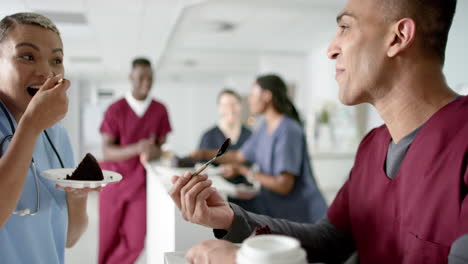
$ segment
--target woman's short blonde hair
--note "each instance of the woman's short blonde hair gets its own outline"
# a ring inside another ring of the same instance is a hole
[[[9,30],[16,25],[24,24],[29,25],[36,25],[51,30],[56,33],[60,36],[60,33],[55,24],[48,18],[42,15],[37,13],[24,12],[22,13],[18,13],[6,16],[0,21],[0,43],[7,35]]]

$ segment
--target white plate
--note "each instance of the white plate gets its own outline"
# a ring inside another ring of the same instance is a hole
[[[75,169],[73,168],[65,168],[63,169],[54,169],[48,170],[41,172],[41,176],[54,182],[59,185],[63,187],[82,188],[95,188],[109,184],[118,182],[122,179],[122,175],[116,172],[104,170],[102,170],[104,178],[104,180],[98,181],[89,181],[67,180],[66,177],[67,175],[71,175]]]

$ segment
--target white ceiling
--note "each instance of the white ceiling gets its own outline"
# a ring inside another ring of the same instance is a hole
[[[316,43],[325,41],[333,31],[329,28],[335,26],[334,17],[346,0],[65,0],[1,0],[0,16],[25,11],[36,11],[50,16],[57,24],[61,32],[64,43],[66,68],[68,73],[87,77],[93,79],[119,78],[126,80],[131,60],[136,56],[148,56],[158,67],[158,78],[182,78],[203,74],[220,76],[228,74],[256,73],[259,56],[271,54],[300,54],[309,52]],[[229,32],[217,32],[220,21],[235,24],[234,30]],[[63,20],[81,18],[85,23],[62,22]]]
[[[158,78],[163,79],[190,79],[201,75],[226,77],[235,74],[255,74],[259,69],[259,61],[262,56],[289,55],[296,55],[307,54],[317,47],[321,46],[333,36],[336,26],[335,17],[339,10],[344,6],[345,0],[214,0],[184,9],[170,39],[169,44],[163,56],[159,71]],[[223,22],[234,25],[234,30],[227,32],[220,32],[219,28]]]
[[[66,69],[69,74],[82,75],[92,78],[99,78],[99,76],[117,76],[124,75],[126,79],[131,60],[136,56],[146,56],[157,62],[164,49],[173,27],[184,5],[188,2],[194,2],[186,0],[63,0],[1,0],[0,15],[3,16],[17,12],[32,11],[48,15],[57,25],[61,32],[64,44]],[[56,19],[57,13],[63,14],[68,18],[72,15],[79,15],[84,18],[86,23],[81,24],[61,22],[63,19]]]

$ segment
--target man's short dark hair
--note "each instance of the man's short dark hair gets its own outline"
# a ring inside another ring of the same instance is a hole
[[[137,58],[135,58],[132,63],[132,69],[133,69],[137,66],[144,66],[151,67],[151,63],[148,59],[141,57]]]
[[[432,54],[439,58],[442,64],[445,62],[445,52],[449,33],[456,10],[457,0],[381,0],[384,13],[387,19],[398,20],[404,18],[412,18],[416,24],[417,36],[419,38],[424,50],[428,51],[428,54]]]

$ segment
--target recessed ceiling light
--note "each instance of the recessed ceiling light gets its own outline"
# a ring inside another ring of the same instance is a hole
[[[197,61],[192,59],[188,59],[183,62],[184,66],[189,67],[195,67],[197,65]]]
[[[182,79],[180,75],[176,74],[174,74],[171,76],[171,80],[174,82],[181,82]]]
[[[231,32],[235,30],[237,26],[236,24],[228,21],[214,21],[210,22],[210,25],[214,31],[219,32]]]

